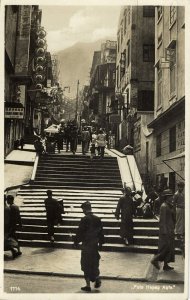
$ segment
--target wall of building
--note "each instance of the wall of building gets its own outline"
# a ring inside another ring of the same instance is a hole
[[[185,115],[184,110],[180,110],[176,113],[172,113],[174,110],[172,103],[177,105],[178,101],[184,101],[185,91],[185,45],[184,14],[185,11],[183,6],[176,7],[176,19],[173,24],[170,24],[170,7],[165,5],[162,9],[162,15],[158,20],[158,12],[156,9],[155,36],[156,53],[155,84],[155,123],[159,115],[161,117],[163,113],[167,113],[170,107],[170,111],[168,117],[164,118],[164,122],[159,122],[159,125],[154,125],[154,146],[153,151],[154,173],[154,181],[158,183],[161,176],[167,178],[167,184],[170,184],[170,177],[171,173],[174,173],[163,161],[176,156],[185,151]],[[165,48],[176,49],[176,69],[175,89],[174,93],[171,93],[170,88],[170,69],[171,65],[165,53]],[[182,179],[180,177],[184,178],[184,157],[167,161],[166,162],[171,166],[176,173],[175,174],[175,184]],[[171,152],[170,153],[169,145],[170,141],[169,130],[174,126],[176,126],[176,150]],[[161,101],[158,101],[158,71],[162,70],[162,94]],[[156,136],[161,134],[161,155],[156,158]],[[160,39],[161,33],[162,35],[162,39]]]
[[[140,175],[151,174],[153,170],[153,150],[152,152],[153,144],[153,139],[152,130],[147,129],[147,124],[149,124],[153,119],[153,112],[149,112],[151,113],[144,113],[138,114],[137,120],[134,125],[134,153],[137,164],[139,168]]]

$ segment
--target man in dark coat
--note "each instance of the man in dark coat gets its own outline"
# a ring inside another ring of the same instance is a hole
[[[123,191],[124,195],[119,199],[115,213],[115,216],[118,221],[121,213],[120,235],[123,241],[126,245],[132,244],[134,243],[133,236],[133,216],[135,213],[135,209],[132,197],[131,196],[131,191],[130,187],[124,187]]]
[[[56,198],[52,198],[52,192],[51,190],[47,190],[47,196],[49,197],[44,200],[46,210],[47,222],[47,226],[48,236],[51,242],[54,242],[54,225],[59,225],[62,221],[62,212],[64,215],[64,206],[61,206]]]
[[[99,288],[101,286],[101,282],[99,276],[100,273],[99,268],[99,264],[100,256],[98,251],[101,247],[104,242],[103,227],[100,218],[94,215],[91,210],[91,205],[89,201],[82,203],[81,207],[85,216],[81,219],[76,235],[74,239],[74,247],[77,248],[78,244],[82,241],[81,262],[81,269],[84,273],[84,277],[86,282],[86,286],[85,286],[80,289],[87,292],[91,292],[90,281],[95,282],[95,288]]]
[[[18,228],[17,226],[19,226],[20,229],[22,229],[22,222],[20,214],[19,207],[15,204],[14,203],[14,197],[12,195],[8,195],[7,198],[7,202],[10,208],[10,216],[9,233],[9,237],[14,239],[17,242],[18,246],[17,245],[18,252],[17,256],[22,254],[22,251],[21,253],[20,248],[16,232]]]
[[[168,263],[173,262],[175,261],[175,257],[174,253],[175,249],[174,243],[175,239],[175,235],[174,231],[175,227],[175,211],[173,205],[173,195],[171,190],[167,189],[168,190],[164,190],[162,194],[163,202],[160,209],[160,219],[159,234],[158,253],[151,261],[152,264],[158,269],[160,269],[159,262],[159,261],[163,261],[164,263],[163,269],[164,271],[168,271],[174,269],[174,268],[169,266]]]

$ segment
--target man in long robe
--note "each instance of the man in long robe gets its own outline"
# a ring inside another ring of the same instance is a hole
[[[160,219],[159,234],[158,253],[151,261],[151,262],[157,269],[161,269],[160,268],[159,262],[163,261],[164,263],[163,270],[165,271],[169,271],[175,269],[167,264],[175,261],[175,252],[174,254],[175,248],[174,243],[175,239],[175,235],[174,231],[175,227],[175,211],[173,205],[173,195],[171,190],[167,189],[168,190],[164,190],[162,194],[163,202],[160,209]]]
[[[81,207],[85,216],[81,219],[76,235],[74,239],[74,247],[77,248],[78,244],[82,241],[81,262],[81,269],[84,273],[84,277],[86,282],[86,286],[82,287],[81,286],[81,290],[88,292],[92,291],[91,290],[90,282],[95,282],[95,288],[99,288],[101,285],[101,281],[99,277],[100,273],[99,268],[99,263],[100,257],[99,250],[104,242],[103,227],[100,218],[93,214],[91,209],[91,205],[89,201],[82,203]]]
[[[133,234],[133,216],[135,213],[135,209],[131,195],[131,190],[129,187],[125,187],[123,190],[124,195],[119,199],[115,213],[115,217],[119,220],[121,214],[120,233],[120,235],[123,241],[126,245],[132,244],[134,243]]]
[[[61,224],[62,220],[62,212],[64,215],[64,210],[63,201],[61,206],[58,200],[52,197],[52,192],[51,190],[47,190],[47,196],[48,196],[44,201],[46,212],[47,222],[47,226],[48,236],[51,242],[53,243],[54,241],[54,230],[55,232],[54,226],[57,222],[57,225]]]

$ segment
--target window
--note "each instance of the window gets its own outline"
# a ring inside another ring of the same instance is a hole
[[[175,191],[176,179],[175,172],[170,172],[169,175],[169,189],[171,189],[174,194]]]
[[[127,43],[127,68],[129,66],[130,62],[130,39]]]
[[[162,16],[163,12],[163,7],[162,6],[158,6],[157,8],[157,12],[158,20],[160,20]]]
[[[155,56],[154,45],[148,45],[144,44],[143,47],[143,61],[146,62],[154,62],[155,58]]]
[[[158,37],[157,41],[158,47],[161,45],[162,41],[162,32]]]
[[[117,65],[116,72],[116,76],[117,84],[117,88],[119,85],[119,67]]]
[[[156,157],[161,156],[161,134],[160,134],[156,136]]]
[[[157,107],[159,107],[162,103],[162,71],[159,67],[158,72],[158,85],[157,89],[158,87],[157,96]]]
[[[127,22],[127,16],[126,11],[125,9],[124,18],[124,36],[126,34]]]
[[[125,73],[126,61],[126,48],[125,51],[121,53],[120,65],[121,77],[119,78],[122,78],[123,77]]]
[[[174,23],[176,20],[176,6],[170,6],[170,25],[174,24]]]
[[[131,15],[131,11],[129,7],[128,9],[128,24],[129,26],[131,19],[130,21]]]
[[[137,110],[140,111],[154,111],[154,91],[150,90],[140,90],[142,91],[138,91],[138,99]]]
[[[169,57],[170,65],[170,94],[171,96],[175,94],[176,88],[176,49],[170,49],[170,59]]]
[[[123,23],[122,21],[121,28],[121,44],[123,40]]]
[[[143,17],[154,17],[155,15],[155,7],[153,6],[143,6]]]
[[[172,152],[176,150],[176,126],[175,126],[171,128],[170,127],[169,134],[169,152]]]

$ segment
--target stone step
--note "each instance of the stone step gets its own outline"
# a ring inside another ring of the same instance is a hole
[[[40,216],[36,216],[31,214],[29,215],[24,215],[23,213],[22,220],[23,224],[28,225],[37,225],[39,226],[44,225],[45,227],[46,223],[46,217],[45,212],[44,214]],[[158,220],[152,219],[133,219],[134,228],[135,227],[139,227],[137,228],[144,227],[149,228],[149,227],[157,229],[159,225]],[[64,216],[63,214],[63,226],[78,226],[78,225],[80,221],[81,217],[70,217],[65,214]],[[114,218],[102,218],[103,227],[118,227],[120,226],[120,222]]]
[[[115,252],[113,251],[120,252],[124,252],[143,253],[156,253],[158,248],[157,246],[147,246],[141,245],[127,246],[123,244],[116,244],[108,243],[102,246],[102,251],[106,251]],[[59,242],[55,241],[53,244],[53,247],[52,245],[49,241],[39,240],[41,241],[36,240],[32,240],[30,241],[21,239],[20,241],[20,245],[22,246],[31,247],[48,247],[53,248],[51,247],[57,248],[72,249],[73,243],[72,241],[64,242]],[[179,248],[176,248],[175,250],[176,254],[181,254],[181,252]],[[79,249],[81,249],[81,247],[79,244]]]
[[[52,161],[57,159],[62,160],[69,160],[67,161],[75,159],[76,160],[91,160],[89,156],[79,155],[81,154],[77,155],[74,155],[70,154],[72,155],[56,154],[48,154],[44,156],[41,156],[40,159],[42,161],[46,161],[47,159],[51,159]],[[111,161],[109,162],[116,161],[117,163],[117,158],[109,156],[105,156],[102,161]],[[99,157],[97,156],[91,161],[99,161]]]
[[[79,177],[86,178],[90,178],[91,180],[96,179],[100,179],[109,178],[116,179],[121,181],[121,177],[119,173],[117,174],[113,174],[109,172],[105,173],[105,172],[98,173],[100,172],[79,172],[73,171],[67,172],[54,170],[52,171],[48,171],[47,173],[47,170],[42,171],[38,170],[36,173],[36,177],[51,176],[52,178],[52,176],[56,178],[68,178],[72,177],[79,178]]]
[[[44,190],[51,189],[52,191],[56,189],[59,189],[60,191],[64,189],[71,190],[71,187],[73,192],[76,190],[82,190],[84,189],[90,191],[88,192],[92,191],[93,193],[94,189],[99,190],[100,190],[98,187],[96,187],[90,186],[92,187],[86,186],[87,187],[81,186],[72,186],[63,184],[61,185],[51,185],[51,184],[47,186],[47,185],[37,183],[33,182],[29,185],[25,185],[25,190],[27,189],[31,191],[34,190],[39,189]],[[118,193],[121,192],[121,187],[110,186],[112,187],[105,185],[107,186],[102,186],[101,188],[101,192],[106,192],[109,188],[110,192],[113,190],[113,192],[118,191]]]
[[[121,196],[122,194],[122,192],[117,190],[101,190],[93,189],[95,190],[81,189],[74,189],[76,190],[70,189],[58,189],[54,188],[56,189],[52,189],[53,195],[67,195],[80,196],[87,196],[89,195],[93,197],[94,196],[105,196],[105,195],[109,197]],[[23,185],[18,193],[24,195],[25,193],[28,195],[32,194],[32,196],[35,195],[46,195],[46,193],[47,189],[41,189],[43,188],[37,189],[39,188],[34,189],[33,186],[29,185],[25,185],[24,187]]]
[[[51,189],[51,187],[56,187],[65,188],[63,187],[76,188],[83,187],[95,188],[99,189],[100,188],[106,189],[111,188],[115,189],[116,188],[121,189],[122,187],[122,186],[121,182],[116,183],[112,181],[108,182],[98,182],[100,183],[93,182],[89,182],[79,181],[79,182],[55,180],[49,180],[37,179],[33,184],[34,187],[39,186],[43,187],[45,186],[49,189]]]
[[[29,232],[19,231],[17,232],[18,236],[18,239],[31,240],[49,240],[48,237],[47,232]],[[143,235],[137,236],[139,235],[134,235],[134,245],[154,246],[158,246],[158,236],[147,236]],[[58,241],[72,241],[75,234],[71,232],[67,233],[59,232],[55,231],[55,240]],[[111,234],[107,235],[104,233],[105,240],[105,244],[109,243],[118,244],[122,243],[121,237],[118,235],[120,234],[116,235]],[[180,243],[179,240],[175,240],[175,246],[179,248]]]
[[[64,207],[71,207],[71,206],[76,209],[81,209],[81,203],[88,200],[91,204],[92,205],[92,209],[96,209],[99,208],[103,209],[103,208],[107,209],[111,209],[111,210],[116,208],[117,202],[117,201],[115,202],[105,201],[105,203],[99,203],[99,201],[93,201],[90,199],[82,199],[82,202],[79,198],[79,201],[77,200],[72,201],[67,199],[64,199]],[[42,200],[37,200],[39,199],[33,200],[26,200],[25,198],[24,202],[24,206],[21,207],[31,207],[35,208],[40,207],[44,207],[44,199]]]
[[[35,181],[45,181],[47,177],[48,181],[57,182],[61,180],[68,181],[73,181],[77,184],[80,182],[85,183],[83,184],[88,183],[97,185],[97,183],[102,185],[102,184],[111,182],[116,184],[117,183],[121,185],[121,178],[109,177],[105,176],[104,178],[98,178],[100,177],[94,178],[90,175],[88,176],[84,176],[82,175],[78,177],[74,175],[65,176],[61,175],[51,176],[49,174],[39,175],[37,174],[35,178]],[[92,182],[92,179],[96,180],[94,181],[96,182]]]
[[[143,236],[156,236],[158,237],[159,230],[158,228],[144,227],[134,227],[134,234],[136,235]],[[23,232],[38,232],[47,233],[47,227],[44,225],[23,225]],[[76,226],[70,226],[62,225],[59,227],[55,227],[55,231],[58,233],[70,233],[75,234],[77,230],[78,227]],[[111,235],[109,234],[118,235],[119,237],[120,232],[120,228],[118,227],[104,227],[103,230],[105,235]]]
[[[18,239],[31,240],[49,240],[46,232],[25,232],[21,231],[23,232],[17,232],[18,236]],[[158,237],[142,236],[135,236],[134,234],[134,244],[139,245],[153,245],[157,246],[158,244]],[[122,243],[121,238],[119,235],[115,235],[111,234],[113,235],[105,235],[105,245],[106,243],[110,243],[117,244]],[[62,233],[55,232],[55,240],[60,241],[72,241],[72,234],[68,233]]]
[[[67,165],[63,163],[58,163],[57,165],[48,163],[44,164],[39,164],[38,167],[39,170],[44,170],[44,169],[48,171],[51,170],[56,170],[73,171],[71,170],[80,171],[95,171],[93,172],[98,171],[96,172],[100,171],[105,172],[111,171],[119,173],[118,172],[118,166],[112,166],[108,165],[108,166],[103,165],[95,166],[91,165],[87,165],[79,164],[80,165],[74,164],[67,164]]]

